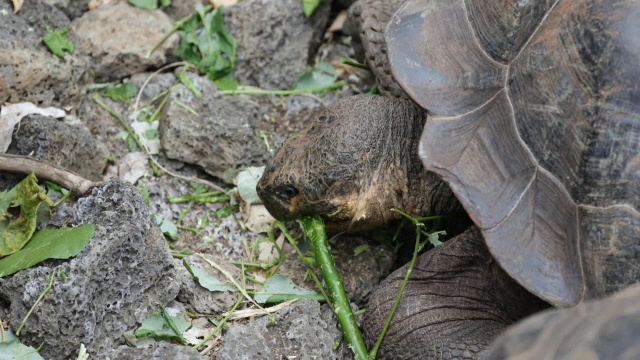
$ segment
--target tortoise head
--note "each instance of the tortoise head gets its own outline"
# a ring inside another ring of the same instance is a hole
[[[423,124],[424,112],[410,101],[367,95],[346,98],[328,108],[304,131],[291,137],[283,144],[267,167],[257,187],[258,193],[269,212],[279,220],[288,220],[310,215],[320,215],[324,218],[328,232],[356,231],[373,228],[388,222],[394,217],[390,210],[394,207],[401,207],[403,190],[407,185],[406,172],[411,152],[417,153],[417,144]]]

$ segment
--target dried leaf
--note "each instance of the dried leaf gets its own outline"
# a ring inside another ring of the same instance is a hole
[[[209,1],[213,7],[217,9],[219,7],[225,7],[237,4],[238,2],[238,0],[209,0]]]
[[[12,2],[14,6],[14,14],[17,14],[21,9],[23,5],[24,1],[25,0],[12,0]]]

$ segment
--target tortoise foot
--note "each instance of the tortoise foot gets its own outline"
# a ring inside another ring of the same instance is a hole
[[[512,280],[492,258],[478,229],[474,227],[419,257],[406,287],[397,311],[379,353],[381,359],[478,359],[484,350],[505,327],[526,316],[548,306]],[[386,320],[407,270],[406,265],[389,276],[376,290],[369,301],[365,321],[365,337],[370,346],[374,343]]]

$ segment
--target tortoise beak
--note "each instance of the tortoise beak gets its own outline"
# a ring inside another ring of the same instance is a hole
[[[263,175],[257,185],[256,188],[257,193],[265,207],[272,216],[278,220],[285,221],[293,220],[295,217],[296,204],[298,199],[295,197],[289,200],[282,199],[276,192],[276,187],[270,184],[270,180],[264,175]]]

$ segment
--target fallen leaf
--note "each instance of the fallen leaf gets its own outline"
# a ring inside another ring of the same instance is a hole
[[[260,233],[267,232],[270,228],[271,225],[276,219],[272,217],[266,208],[262,205],[254,205],[250,206],[243,207],[244,213],[244,219],[246,227],[251,231],[255,233]]]
[[[326,87],[334,83],[337,79],[336,69],[330,64],[325,62],[322,62],[317,64],[314,68],[308,70],[301,75],[293,86],[294,90],[306,89],[321,88]]]
[[[13,104],[2,106],[0,109],[0,153],[5,153],[11,143],[13,131],[16,124],[23,118],[28,115],[35,114],[57,118],[63,118],[66,114],[64,110],[53,107],[44,108],[40,108],[29,102],[25,102],[21,103]]]
[[[254,298],[256,302],[264,304],[265,303],[279,303],[294,299],[310,299],[323,300],[324,298],[319,294],[314,291],[298,287],[286,276],[279,274],[275,274],[264,283],[263,290],[255,294]]]
[[[23,180],[10,191],[3,193],[0,203],[3,207],[0,211],[0,253],[0,257],[12,254],[22,249],[32,236],[35,230],[38,213],[38,209],[43,202],[49,205],[53,204],[52,200],[47,197],[45,192],[38,184],[35,175],[32,173]],[[19,208],[19,215],[10,216],[10,208]]]
[[[0,360],[20,359],[23,360],[45,360],[38,354],[37,350],[32,347],[24,345],[19,340],[12,332],[7,331],[2,334],[5,336],[5,342],[0,341]]]
[[[30,267],[48,259],[67,259],[76,255],[85,248],[94,235],[94,226],[90,224],[86,224],[81,226],[72,228],[44,229],[35,234],[27,244],[19,251],[0,260],[0,277],[8,276],[22,270]]]
[[[219,7],[225,7],[237,4],[238,2],[238,0],[209,0],[209,1],[213,7],[217,9]]]
[[[17,14],[21,9],[23,5],[24,1],[25,0],[12,0],[12,2],[14,6],[14,14]]]
[[[260,204],[261,200],[257,193],[256,187],[261,176],[264,171],[265,167],[250,167],[240,171],[237,176],[235,183],[238,189],[238,193],[242,199],[249,205]]]
[[[198,282],[202,286],[210,291],[229,291],[233,292],[237,291],[236,287],[224,285],[224,283],[204,269],[194,266],[189,265],[186,260],[183,260],[183,264],[189,272]]]
[[[132,184],[134,184],[142,177],[146,174],[148,162],[148,158],[146,154],[142,152],[133,152],[125,155],[120,161],[118,165],[118,170],[119,178]]]
[[[327,31],[330,32],[342,32],[344,24],[348,16],[348,14],[347,10],[342,10],[336,17],[330,26]]]
[[[166,308],[169,318],[168,320],[173,322],[178,333],[177,334],[167,320],[161,313],[157,311],[143,321],[141,325],[134,333],[135,336],[139,338],[146,337],[152,337],[156,339],[161,339],[165,338],[172,339],[183,340],[182,334],[191,326],[190,322],[186,320],[183,314],[174,309]]]

